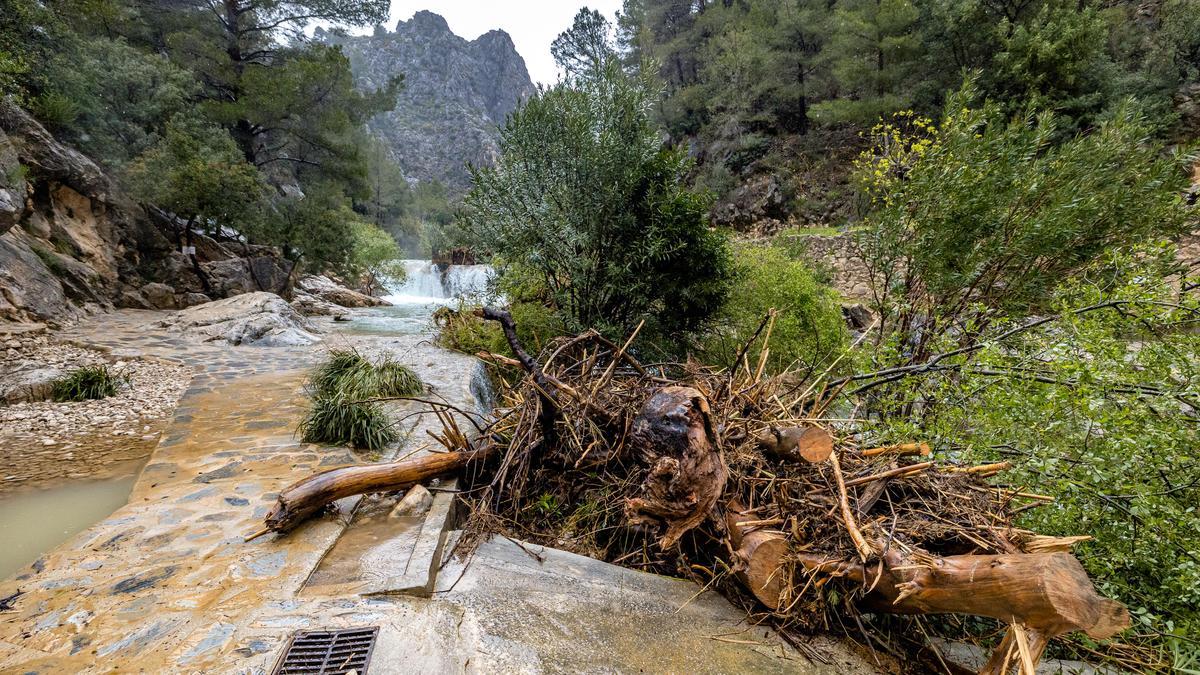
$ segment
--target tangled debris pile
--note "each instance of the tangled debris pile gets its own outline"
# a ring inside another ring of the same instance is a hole
[[[460,430],[453,416],[443,412],[445,454],[390,465],[334,470],[285,489],[267,522],[269,530],[284,531],[331,499],[357,492],[391,490],[457,469],[464,473],[468,542],[498,532],[639,569],[694,578],[701,585],[718,588],[758,618],[769,619],[786,635],[795,629],[837,628],[862,611],[911,614],[955,613],[991,617],[1009,625],[1008,633],[981,673],[1031,672],[1050,639],[1075,630],[1103,639],[1130,625],[1123,605],[1098,595],[1069,547],[1083,538],[1042,537],[1012,525],[1015,512],[1050,498],[985,482],[1006,465],[966,466],[929,458],[931,449],[920,443],[864,449],[829,412],[840,393],[798,373],[765,376],[771,321],[764,321],[758,359],[746,344],[733,368],[715,369],[694,363],[642,365],[627,351],[633,336],[622,347],[591,331],[551,343],[538,361],[521,349],[509,314],[484,308],[484,318],[500,322],[518,360],[485,353],[480,356],[524,371],[474,440]]]

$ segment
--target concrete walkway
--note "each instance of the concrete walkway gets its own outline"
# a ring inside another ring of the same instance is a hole
[[[360,626],[382,627],[370,672],[728,672],[732,670],[827,673],[872,672],[872,666],[842,643],[827,642],[820,647],[829,662],[811,661],[762,631],[742,626],[743,614],[715,595],[701,594],[689,583],[634,572],[562,552],[546,551],[541,562],[503,539],[484,545],[467,566],[455,560],[439,573],[452,494],[440,492],[427,516],[406,522],[388,522],[389,501],[367,500],[356,517],[357,497],[341,501],[336,510],[281,538],[271,536],[246,544],[242,536],[259,528],[279,489],[323,468],[386,459],[301,443],[292,435],[306,402],[301,387],[305,372],[320,358],[325,348],[263,348],[198,345],[147,327],[153,313],[123,312],[95,320],[75,334],[81,342],[179,360],[195,369],[195,378],[136,484],[128,504],[0,585],[0,672],[270,673],[292,630]],[[469,408],[474,360],[433,347],[419,336],[352,338],[360,349],[389,348],[450,403]],[[399,453],[422,453],[435,418],[400,409],[411,441]]]

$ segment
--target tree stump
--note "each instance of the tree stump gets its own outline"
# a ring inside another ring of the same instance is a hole
[[[707,400],[702,393],[691,387],[672,386],[659,389],[646,400],[632,424],[630,444],[635,456],[648,471],[640,490],[640,495],[627,500],[625,511],[631,523],[663,528],[659,544],[664,549],[674,546],[682,535],[702,522],[712,511],[724,489],[728,471],[715,438]]]

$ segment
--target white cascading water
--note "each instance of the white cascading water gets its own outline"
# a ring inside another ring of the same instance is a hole
[[[488,265],[449,265],[443,270],[440,266],[424,260],[402,260],[407,277],[402,284],[388,284],[389,294],[382,297],[394,305],[413,305],[446,304],[457,298],[476,296],[486,293],[488,283],[495,271]]]

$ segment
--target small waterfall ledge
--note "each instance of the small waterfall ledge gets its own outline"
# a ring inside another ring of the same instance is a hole
[[[402,260],[407,278],[401,283],[387,284],[388,294],[383,298],[394,305],[417,304],[448,304],[452,299],[484,295],[487,291],[489,282],[496,274],[490,265],[440,265],[424,260]]]

